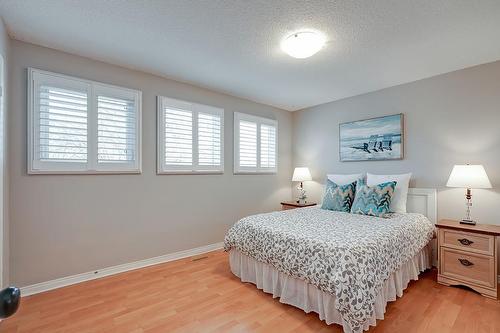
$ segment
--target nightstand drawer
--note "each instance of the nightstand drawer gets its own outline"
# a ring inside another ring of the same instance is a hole
[[[440,228],[439,231],[439,241],[441,246],[445,246],[451,248],[482,254],[493,256],[495,251],[494,246],[494,236],[485,234],[465,232],[463,231]]]
[[[495,274],[495,261],[494,257],[457,250],[441,247],[440,250],[440,274],[447,277],[464,281],[491,288],[496,288],[497,278]]]

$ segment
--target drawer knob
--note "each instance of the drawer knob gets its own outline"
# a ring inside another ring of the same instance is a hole
[[[473,263],[466,259],[458,259],[461,264],[468,267],[469,266],[475,265]]]
[[[459,242],[463,245],[468,246],[474,243],[474,242],[465,238],[461,239],[458,239]]]

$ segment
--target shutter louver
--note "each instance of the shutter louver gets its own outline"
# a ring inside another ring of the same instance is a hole
[[[68,162],[87,163],[87,122],[88,118],[87,95],[86,91],[79,91],[41,85],[39,89],[38,104],[39,104],[38,121],[39,127],[38,131],[39,135],[39,140],[35,149],[35,155],[38,155],[40,161],[53,162]]]
[[[198,165],[203,166],[215,167],[221,165],[221,118],[219,115],[203,113],[198,113]]]
[[[261,168],[276,168],[276,127],[271,125],[261,124],[261,132],[260,157]]]
[[[164,153],[165,165],[176,166],[191,166],[193,162],[193,154],[192,150],[193,146],[193,134],[192,121],[193,115],[191,111],[169,108],[165,108],[164,113]]]
[[[136,158],[136,142],[137,138],[136,127],[136,109],[134,100],[106,97],[108,96],[97,96],[98,148],[98,163],[107,162],[133,162]]]
[[[257,167],[257,124],[253,122],[243,121],[239,121],[239,162],[240,166],[245,167]]]

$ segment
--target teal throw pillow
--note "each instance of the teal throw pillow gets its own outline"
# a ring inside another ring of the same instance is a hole
[[[322,209],[345,212],[350,212],[352,203],[354,199],[356,188],[356,181],[350,184],[344,185],[338,185],[327,178],[327,182],[324,196],[323,198]]]
[[[354,201],[351,208],[351,213],[381,217],[385,217],[390,211],[389,207],[393,196],[396,185],[396,181],[387,182],[373,186],[367,186],[364,180],[359,180],[356,187],[356,193]]]

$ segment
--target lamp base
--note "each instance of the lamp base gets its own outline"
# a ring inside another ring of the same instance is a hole
[[[460,222],[460,224],[475,225],[476,225],[476,222],[472,220],[468,219],[462,219]]]

